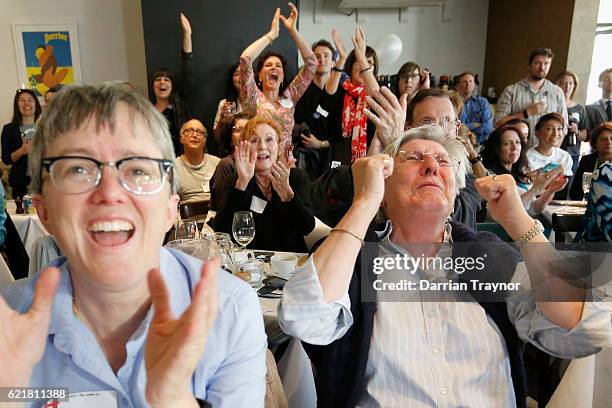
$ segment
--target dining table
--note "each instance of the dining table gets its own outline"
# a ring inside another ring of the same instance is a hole
[[[16,213],[16,208],[14,200],[7,200],[7,212],[11,218],[19,235],[27,253],[31,255],[34,244],[39,238],[50,235],[43,225],[36,213]]]
[[[277,289],[271,293],[259,296],[259,300],[269,345],[278,343],[286,338],[287,344],[282,344],[284,349],[277,363],[277,368],[288,402],[288,407],[305,408],[315,407],[317,399],[313,373],[311,363],[299,339],[290,336],[283,333],[280,327],[278,317],[278,308],[281,301],[282,289]],[[256,249],[246,251],[236,251],[233,257],[236,266],[248,259],[246,252],[252,252],[255,256],[267,255],[257,259],[263,262],[264,277],[280,277],[273,269],[270,264],[270,257],[275,254],[284,255],[295,255],[299,260],[301,265],[307,259],[307,255],[302,253],[275,251],[260,251]],[[210,253],[201,239],[171,241],[166,245],[185,252],[200,259],[206,259]],[[258,291],[264,285],[260,283],[252,289]],[[282,277],[286,279],[290,278],[291,274]]]

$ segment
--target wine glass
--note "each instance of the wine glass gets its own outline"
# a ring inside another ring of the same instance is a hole
[[[587,197],[590,190],[591,182],[593,177],[593,173],[591,172],[584,172],[582,178],[582,189],[584,193],[584,199],[585,203],[587,201]]]
[[[254,239],[255,233],[255,229],[254,220],[252,212],[248,211],[240,211],[234,213],[232,227],[232,232],[233,236],[237,243],[241,246],[243,251],[244,251],[247,245]]]
[[[184,239],[195,239],[199,238],[199,233],[196,221],[188,221],[178,220],[175,226],[175,240]]]

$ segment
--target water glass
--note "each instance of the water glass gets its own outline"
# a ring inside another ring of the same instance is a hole
[[[234,213],[232,227],[232,232],[233,236],[236,241],[242,248],[244,250],[249,243],[254,239],[255,233],[255,228],[253,215],[251,211],[240,211]]]

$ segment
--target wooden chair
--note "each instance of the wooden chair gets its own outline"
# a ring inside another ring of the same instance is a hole
[[[576,214],[564,214],[552,213],[552,227],[555,234],[555,243],[565,243],[565,232],[577,232],[582,229],[583,225],[584,216]]]
[[[179,203],[179,207],[181,219],[184,219],[196,217],[205,217],[209,209],[210,204],[210,200],[201,200],[199,201],[195,201],[183,202]]]

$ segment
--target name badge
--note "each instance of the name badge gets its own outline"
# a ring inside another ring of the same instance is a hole
[[[339,161],[331,161],[331,169],[334,169],[339,167],[343,164]]]
[[[81,408],[85,407],[90,408],[118,408],[117,399],[117,391],[93,391],[89,392],[73,393],[69,394],[69,401],[61,402],[58,403],[50,401],[43,407],[64,408]]]
[[[328,117],[329,113],[329,112],[324,109],[323,109],[319,104],[316,109],[316,113],[317,112],[322,116],[326,118]]]
[[[268,202],[264,200],[254,195],[253,194],[250,209],[250,210],[259,214],[262,214]]]

